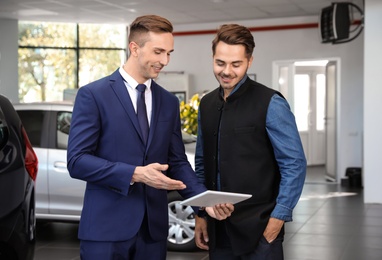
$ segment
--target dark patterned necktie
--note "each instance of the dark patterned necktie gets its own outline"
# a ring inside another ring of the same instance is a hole
[[[142,135],[143,137],[144,143],[146,146],[149,131],[149,127],[147,115],[145,100],[145,93],[146,85],[142,84],[138,84],[137,89],[139,93],[138,92],[137,105],[137,116],[141,130]]]

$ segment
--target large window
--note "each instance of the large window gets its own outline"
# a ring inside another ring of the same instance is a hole
[[[21,102],[40,101],[48,101],[63,100],[64,95],[64,91],[78,88],[90,82],[110,74],[115,70],[124,62],[126,55],[126,25],[71,24],[73,23],[53,23],[19,22],[19,98]]]

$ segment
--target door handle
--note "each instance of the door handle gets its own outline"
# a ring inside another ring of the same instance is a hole
[[[54,161],[54,168],[62,169],[67,170],[67,163],[65,162],[56,161],[55,163]]]

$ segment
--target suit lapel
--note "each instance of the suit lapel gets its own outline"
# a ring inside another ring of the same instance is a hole
[[[159,114],[161,102],[161,98],[159,86],[152,80],[151,86],[152,96],[152,112],[150,124],[150,128],[148,140],[147,145],[147,147],[148,149],[153,139],[154,133],[157,125]]]
[[[111,83],[111,87],[115,93],[121,104],[121,105],[125,111],[128,115],[135,129],[139,135],[143,143],[143,138],[140,129],[138,121],[132,102],[129,94],[127,90],[124,82],[123,79],[118,70],[112,74],[110,78]]]

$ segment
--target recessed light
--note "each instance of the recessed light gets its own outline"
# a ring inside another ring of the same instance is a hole
[[[15,13],[21,16],[32,16],[49,15],[58,15],[58,13],[45,10],[41,9],[23,9],[25,10],[20,10]]]

